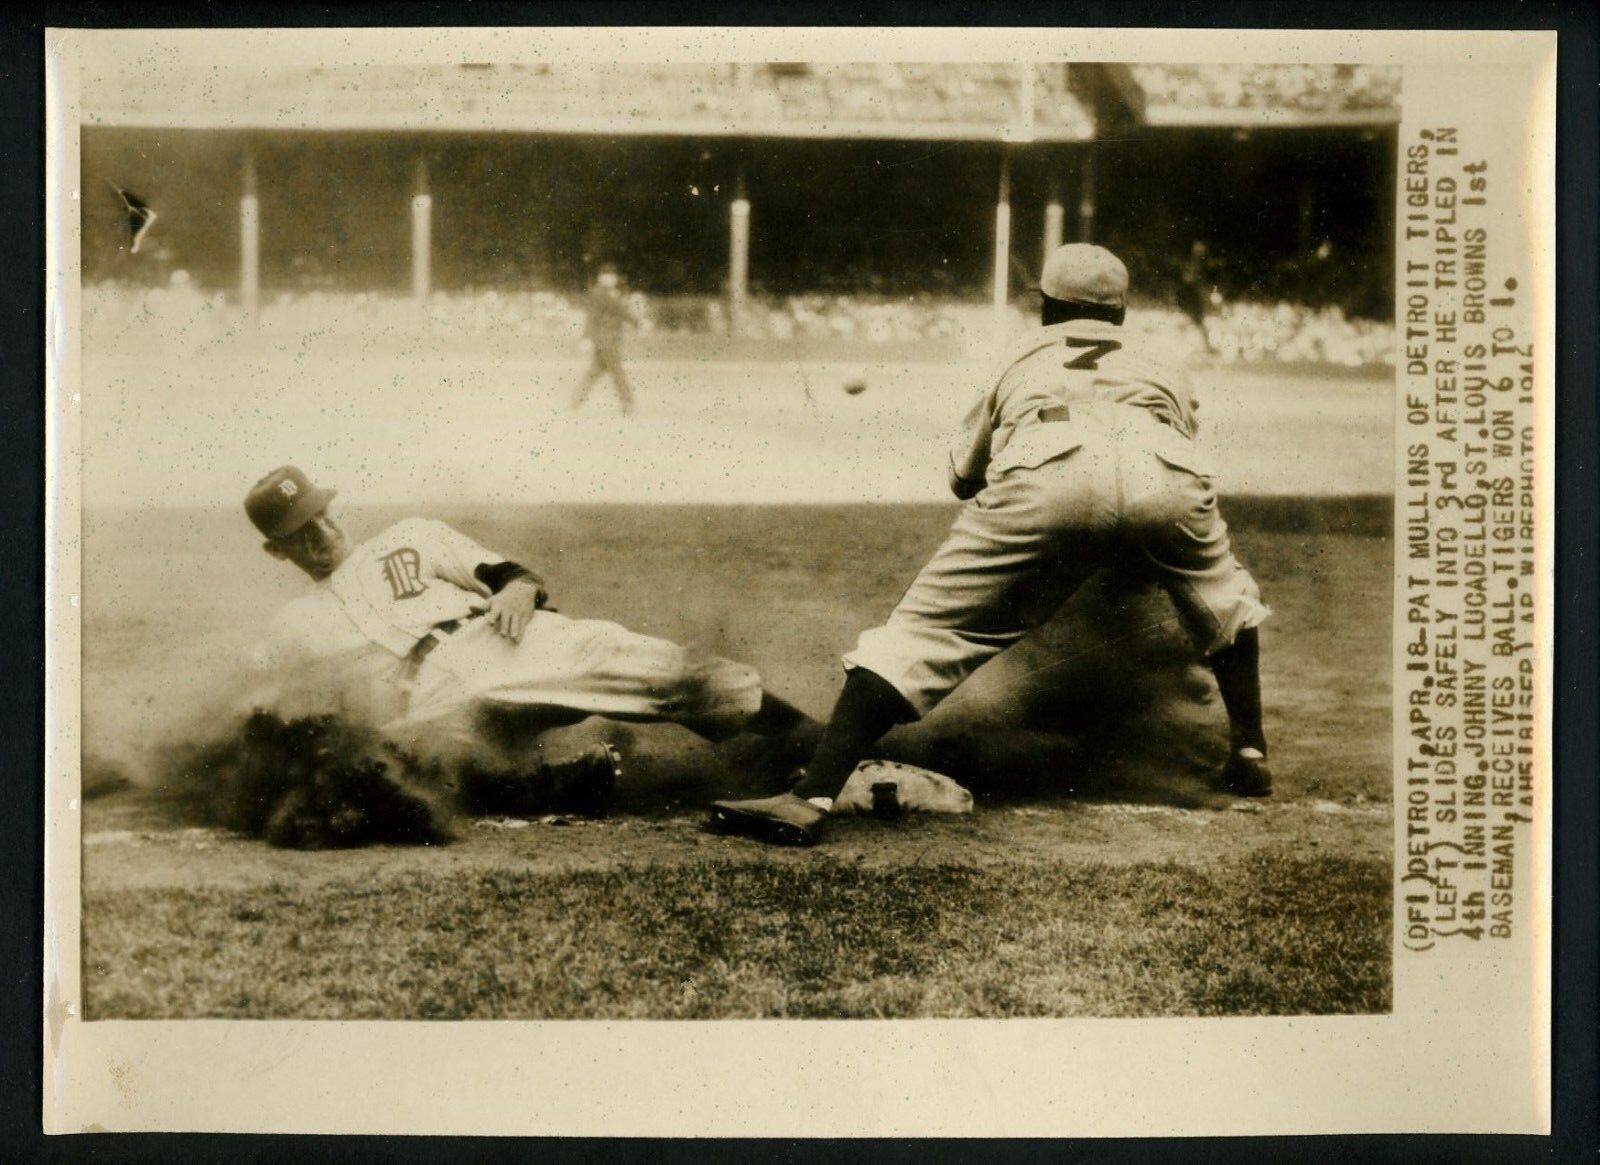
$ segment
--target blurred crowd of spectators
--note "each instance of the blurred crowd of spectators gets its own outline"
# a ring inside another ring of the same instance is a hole
[[[734,312],[726,311],[720,303],[712,302],[705,316],[709,331],[719,334],[734,334],[780,341],[828,339],[857,340],[880,343],[951,339],[958,341],[990,313],[988,308],[965,303],[927,299],[890,299],[842,294],[809,294],[754,301]]]
[[[1133,65],[1131,69],[1145,93],[1148,108],[1225,109],[1280,109],[1307,114],[1386,110],[1398,105],[1401,81],[1400,68],[1379,66],[1287,64],[1267,65],[1151,65]]]
[[[994,336],[993,312],[987,304],[933,299],[889,299],[844,295],[806,295],[751,301],[734,312],[715,297],[648,298],[636,292],[629,297],[642,333],[721,336],[778,342],[835,341],[873,344],[937,341],[964,348]],[[254,331],[271,337],[401,339],[413,342],[420,336],[577,341],[583,333],[583,300],[549,291],[487,291],[435,293],[422,309],[408,297],[339,292],[263,293]],[[1349,317],[1337,305],[1315,308],[1288,302],[1227,301],[1215,296],[1204,314],[1204,331],[1186,313],[1167,305],[1135,303],[1129,310],[1129,329],[1154,337],[1175,357],[1240,362],[1312,362],[1351,367],[1393,363],[1394,330],[1389,323]],[[83,302],[85,334],[104,346],[176,342],[202,347],[239,333],[243,325],[236,301],[221,292],[204,292],[178,278],[166,287],[149,289],[106,283],[85,287]],[[1012,307],[1005,329],[1020,332],[1036,317],[1025,304]]]
[[[1394,363],[1394,331],[1391,324],[1347,317],[1339,306],[1312,308],[1280,301],[1276,304],[1254,303],[1229,303],[1205,316],[1205,331],[1215,357],[1225,362],[1323,363],[1349,367]]]

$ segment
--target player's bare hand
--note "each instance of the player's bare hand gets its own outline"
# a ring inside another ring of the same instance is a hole
[[[547,597],[542,586],[529,579],[515,579],[489,599],[488,617],[497,632],[514,642],[519,642],[532,616],[540,607]]]

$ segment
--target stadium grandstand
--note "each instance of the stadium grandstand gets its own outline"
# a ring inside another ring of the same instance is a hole
[[[151,70],[132,62],[126,71],[84,78],[82,95],[83,273],[91,317],[126,319],[129,288],[159,288],[169,310],[206,310],[216,325],[268,329],[413,326],[419,303],[437,331],[497,330],[567,338],[579,327],[575,299],[602,261],[623,269],[651,330],[782,340],[924,343],[970,334],[976,319],[1025,315],[1042,254],[1060,240],[1090,239],[1117,249],[1133,270],[1139,322],[1224,358],[1369,364],[1391,360],[1394,146],[1400,107],[1399,69],[1357,66],[895,63],[591,64],[477,62],[284,69]],[[135,192],[157,215],[136,254],[116,190]]]

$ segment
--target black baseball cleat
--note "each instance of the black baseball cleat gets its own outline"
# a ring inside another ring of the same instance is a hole
[[[815,805],[791,792],[786,792],[774,796],[748,800],[714,802],[709,811],[708,825],[714,832],[746,836],[771,844],[794,846],[813,846],[819,841],[827,813]]]
[[[551,782],[551,800],[554,811],[594,818],[604,817],[609,810],[615,789],[622,776],[622,761],[619,751],[608,743],[598,743],[569,760],[550,762],[544,768]]]
[[[1232,753],[1222,774],[1222,788],[1236,796],[1249,797],[1266,797],[1272,794],[1272,775],[1263,752],[1254,748],[1239,748]]]

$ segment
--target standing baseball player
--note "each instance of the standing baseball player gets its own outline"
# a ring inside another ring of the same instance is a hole
[[[714,803],[711,826],[785,845],[816,842],[829,810],[855,767],[890,727],[926,715],[977,668],[1042,622],[1088,578],[1105,566],[1148,573],[1163,584],[1217,680],[1231,723],[1232,746],[1222,782],[1233,793],[1260,797],[1271,792],[1260,700],[1258,626],[1269,613],[1250,574],[1234,558],[1213,485],[1209,458],[1195,445],[1196,403],[1186,375],[1139,353],[1141,338],[1123,330],[1128,277],[1122,262],[1101,247],[1072,243],[1053,252],[1041,277],[1042,328],[973,407],[950,459],[950,486],[966,504],[945,542],[915,579],[884,626],[865,632],[844,662],[848,677],[812,760],[791,792],[757,800]]]
[[[627,326],[638,322],[622,293],[618,271],[613,265],[607,264],[600,269],[588,300],[585,334],[591,348],[591,362],[576,390],[572,403],[573,411],[581,408],[594,384],[604,375],[610,376],[624,415],[632,414],[634,406],[633,394],[622,364],[623,335]]]
[[[420,519],[400,521],[368,541],[353,545],[327,508],[336,491],[315,486],[293,465],[266,474],[249,492],[244,506],[271,556],[296,565],[317,584],[312,592],[287,604],[278,614],[255,662],[277,682],[269,704],[287,717],[336,712],[375,728],[410,751],[447,761],[481,754],[474,715],[487,704],[516,709],[544,728],[572,724],[592,715],[631,721],[672,721],[716,742],[744,731],[775,737],[799,750],[815,723],[790,704],[764,691],[755,669],[606,622],[568,618],[549,608],[544,584],[531,570],[481,546],[444,523]]]
[[[1204,242],[1195,240],[1179,272],[1179,298],[1181,308],[1198,329],[1207,352],[1214,352],[1206,322],[1215,288],[1209,250]]]

